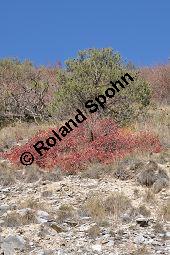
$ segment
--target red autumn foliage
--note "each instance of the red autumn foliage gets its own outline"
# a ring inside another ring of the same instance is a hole
[[[88,120],[81,124],[60,141],[55,146],[44,152],[43,156],[39,156],[33,147],[34,144],[40,140],[44,141],[53,134],[51,129],[45,132],[40,132],[34,137],[28,141],[25,145],[16,147],[2,155],[7,158],[12,162],[16,164],[20,164],[20,157],[23,152],[28,151],[34,154],[35,162],[40,168],[47,169],[52,169],[56,166],[58,166],[65,171],[77,171],[80,169],[84,169],[88,164],[93,162],[110,163],[118,158],[122,158],[137,150],[139,151],[158,152],[162,149],[158,138],[153,135],[153,134],[146,132],[135,133],[124,128],[120,128],[110,119],[92,121]],[[91,135],[91,134],[93,134],[93,140]]]
[[[169,101],[170,87],[170,64],[166,64],[164,65],[159,65],[154,67],[148,68],[144,68],[140,70],[140,73],[143,78],[150,83],[151,88],[152,92],[151,94],[153,99],[158,102],[163,102],[165,103]]]

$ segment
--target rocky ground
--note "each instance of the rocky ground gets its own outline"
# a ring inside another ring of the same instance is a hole
[[[152,192],[152,189],[141,185],[133,178],[122,180],[116,178],[112,175],[107,174],[101,178],[91,178],[80,175],[57,175],[57,178],[52,181],[48,178],[38,178],[33,176],[22,181],[23,177],[26,174],[21,170],[16,181],[9,185],[1,183],[0,192],[0,243],[1,245],[0,254],[9,255],[22,254],[35,255],[45,255],[49,254],[64,255],[70,254],[75,255],[79,254],[108,255],[134,255],[169,254],[169,245],[170,231],[168,228],[169,213],[168,188],[164,188],[158,193]],[[164,166],[168,172],[169,165]]]

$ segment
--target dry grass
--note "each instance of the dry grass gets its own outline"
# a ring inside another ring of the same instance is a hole
[[[42,200],[41,202],[39,198],[29,197],[28,198],[19,202],[19,206],[20,204],[19,208],[21,209],[25,208],[29,208],[35,210],[40,210],[49,211],[50,209],[48,204],[43,202]]]
[[[101,194],[96,193],[93,197],[88,198],[84,205],[83,210],[85,210],[89,216],[90,216],[96,220],[96,221],[100,221],[106,218],[106,212],[104,204],[104,200]]]
[[[166,148],[168,148],[170,139],[170,131],[169,133],[170,123],[169,117],[170,113],[170,106],[166,106],[168,107],[158,107],[150,110],[147,117],[145,119],[141,119],[141,120],[135,123],[135,129],[139,131],[151,131],[157,135],[160,139],[160,140],[165,147]]]
[[[22,169],[18,169],[18,167],[7,163],[7,161],[3,161],[5,162],[0,162],[0,185],[4,186],[8,186],[16,184],[17,180],[19,182],[31,183],[35,182],[39,180],[45,181],[49,181],[56,182],[61,180],[63,176],[62,172],[57,168],[52,171],[48,172],[42,171],[38,166],[34,165],[34,164],[25,168],[23,167]]]
[[[62,172],[60,168],[56,167],[54,167],[56,168],[51,171],[45,172],[46,171],[41,171],[41,180],[44,181],[57,182],[62,180],[63,176],[64,173]]]
[[[153,193],[157,194],[158,193],[164,188],[168,187],[169,183],[169,181],[165,178],[161,178],[159,179],[154,183],[152,188],[153,192]]]
[[[137,180],[141,185],[152,186],[155,181],[157,180],[157,176],[156,172],[158,168],[158,166],[156,162],[154,161],[148,161],[150,162],[146,164],[141,171],[137,176]]]
[[[53,194],[54,193],[50,190],[44,190],[41,194],[42,197],[51,197]]]
[[[157,233],[163,233],[164,232],[164,228],[162,222],[158,222],[158,220],[153,227],[154,228],[154,232]]]
[[[132,207],[130,199],[123,194],[125,193],[114,192],[116,193],[111,194],[110,196],[106,198],[105,203],[105,208],[107,212],[112,214],[117,218],[123,213],[127,212],[127,211],[132,209]]]
[[[106,220],[108,216],[114,216],[115,220],[116,219],[122,215],[124,213],[132,209],[132,206],[130,200],[122,193],[116,192],[112,194],[111,194],[107,197],[103,198],[102,194],[94,194],[94,196],[87,199],[83,209],[87,212],[88,216],[89,215],[97,221],[97,222],[102,221],[102,222]]]
[[[164,220],[165,221],[170,221],[170,199],[163,204],[162,205],[159,209],[158,212],[158,218],[160,218]]]
[[[18,213],[14,211],[15,212],[11,212],[11,213],[6,215],[5,219],[4,226],[9,227],[17,227],[21,225],[22,221],[21,222],[21,217]]]
[[[142,245],[142,247],[139,247],[136,249],[131,253],[129,254],[132,255],[150,255],[150,252],[148,248],[147,249],[147,245]]]
[[[17,123],[13,123],[13,124],[3,128],[0,131],[0,142],[1,146],[6,147],[11,147],[12,143],[16,143],[21,140],[31,138],[34,134],[35,136],[36,132],[40,129],[40,127],[34,124],[32,124],[16,122]]]
[[[47,130],[48,128],[52,127],[56,127],[56,123],[53,123],[45,122],[38,125],[34,123],[30,123],[22,122],[19,121],[0,129],[0,143],[1,147],[4,147],[8,149],[10,147],[14,144],[20,142],[18,141],[22,142],[22,140],[26,141],[26,140],[31,138],[39,131]]]
[[[140,194],[140,190],[136,188],[135,188],[133,192],[135,200],[136,199],[138,199],[141,195]]]
[[[137,180],[141,185],[150,186],[148,187],[153,186],[152,189],[154,193],[157,193],[161,191],[163,187],[164,188],[167,187],[169,183],[169,179],[168,175],[164,169],[160,168],[156,162],[152,160],[152,162],[150,159],[149,163],[145,164],[142,170],[137,176]]]
[[[152,203],[156,202],[155,201],[155,195],[151,189],[147,188],[146,187],[145,192],[143,198],[143,202]]]
[[[62,177],[63,175],[60,169],[58,168],[53,169],[53,171],[44,171],[38,167],[39,166],[33,164],[33,165],[26,167],[26,169],[24,171],[24,180],[25,182],[30,183],[40,180],[45,181],[49,181],[54,182],[62,180]]]
[[[21,215],[21,214],[16,212],[16,211],[11,212],[8,214],[7,215],[4,220],[5,220],[4,226],[5,225],[7,227],[18,227],[24,225],[28,225],[36,222],[36,218],[34,213],[35,212],[27,210],[25,214]]]
[[[103,165],[98,163],[94,164],[89,165],[89,166],[86,170],[82,171],[81,176],[81,177],[86,178],[98,179],[111,172],[111,166],[107,165]]]
[[[41,172],[39,168],[37,167],[39,166],[34,165],[30,165],[32,166],[27,167],[24,169],[23,170],[23,174],[22,178],[24,182],[28,183],[32,183],[38,181],[41,177]]]
[[[98,237],[100,234],[100,227],[96,225],[91,226],[88,230],[87,233],[89,237],[94,239]]]
[[[6,162],[5,161],[0,163],[0,185],[5,186],[14,185],[16,182],[16,171],[17,171],[15,167],[10,165]]]
[[[57,213],[57,219],[59,222],[63,222],[67,219],[71,219],[69,218],[73,219],[75,217],[76,213],[74,207],[72,205],[64,204],[60,206],[59,209]]]
[[[151,213],[147,208],[145,205],[139,205],[138,209],[138,213],[144,216],[144,217],[148,217],[152,214]]]
[[[121,246],[123,250],[123,253],[121,254],[132,255],[149,255],[154,254],[151,252],[151,248],[148,245],[144,244],[139,245],[141,246],[134,244],[134,241],[133,243],[131,239],[129,240],[127,240],[126,244],[122,244]]]

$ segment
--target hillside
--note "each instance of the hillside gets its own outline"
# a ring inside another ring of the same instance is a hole
[[[66,63],[66,67],[62,68],[60,64],[50,67],[37,67],[28,61],[23,62],[11,59],[1,59],[0,64],[0,211],[0,232],[1,254],[8,255],[20,254],[39,255],[95,254],[114,255],[142,255],[169,254],[168,241],[170,237],[169,227],[170,213],[169,187],[170,147],[169,99],[170,91],[170,64],[138,69],[124,62],[119,54],[109,48],[80,51],[75,59],[69,59]],[[30,164],[30,154],[34,158]]]

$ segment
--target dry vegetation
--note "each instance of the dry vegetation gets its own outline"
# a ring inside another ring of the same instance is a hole
[[[2,216],[2,229],[15,229],[32,224],[38,224],[36,215],[37,211],[46,211],[52,218],[51,228],[59,233],[64,232],[62,227],[69,223],[69,231],[74,230],[82,224],[89,224],[89,228],[85,230],[85,237],[94,241],[102,237],[102,231],[108,230],[109,238],[115,238],[114,243],[119,242],[124,234],[123,226],[130,231],[138,231],[143,233],[141,228],[137,229],[136,218],[140,216],[147,220],[154,219],[153,229],[155,236],[166,233],[168,220],[170,222],[170,202],[168,198],[169,181],[170,137],[170,130],[168,97],[170,81],[169,76],[170,65],[144,69],[140,71],[143,79],[149,81],[149,87],[152,91],[151,102],[147,107],[148,111],[144,112],[142,107],[141,114],[129,122],[124,121],[128,116],[128,112],[122,112],[121,127],[122,136],[114,137],[112,147],[117,138],[122,147],[127,134],[138,132],[148,132],[154,135],[162,145],[162,150],[157,153],[144,150],[131,150],[128,146],[132,141],[126,143],[129,153],[120,157],[115,157],[110,161],[105,163],[106,153],[110,152],[110,145],[101,143],[102,139],[97,141],[101,146],[103,155],[97,152],[87,146],[81,155],[86,156],[82,159],[87,163],[83,167],[73,172],[70,166],[77,167],[76,163],[79,151],[85,143],[81,138],[80,147],[71,144],[56,154],[60,156],[64,155],[62,161],[73,160],[68,165],[66,174],[56,163],[52,171],[47,171],[35,164],[28,167],[17,166],[0,157],[0,187],[10,194],[6,202],[10,202],[13,195],[9,188],[14,188],[14,192],[21,187],[24,195],[25,187],[29,190],[26,196],[15,196],[15,206]],[[56,118],[57,112],[54,118],[45,115],[45,111],[48,107],[44,105],[41,111],[35,110],[33,115],[29,115],[29,121],[25,121],[23,116],[27,116],[29,112],[24,112],[22,105],[23,99],[18,94],[14,95],[18,101],[23,115],[19,118],[15,118],[13,107],[14,102],[5,97],[5,103],[13,117],[8,119],[2,118],[0,122],[1,127],[0,132],[0,153],[25,144],[30,139],[40,131],[45,131],[62,123]],[[37,74],[32,66],[30,72],[33,72],[34,82],[39,81],[41,85],[48,83],[49,95],[52,96],[51,82],[55,81],[56,87],[63,85],[62,77],[68,85],[70,81],[68,75],[58,68],[37,70]],[[136,245],[130,240],[128,244],[131,253],[123,253],[134,255],[150,255],[150,248],[144,244]],[[41,94],[34,90],[34,106],[41,101]],[[94,133],[94,139],[100,132],[100,125],[94,126],[98,132]],[[16,87],[19,86],[23,74],[15,82]],[[29,110],[33,110],[29,100],[25,104]],[[82,183],[91,183],[92,188],[88,186],[81,188]],[[43,86],[40,90],[44,91],[44,99],[48,93]],[[99,123],[107,129],[109,125],[103,122]],[[61,107],[59,113],[63,115],[65,110]],[[28,85],[27,96],[33,96],[29,90]],[[24,80],[30,81],[30,76],[25,76]],[[105,75],[103,75],[101,84],[105,82]],[[90,87],[90,96],[95,91]],[[83,76],[83,83],[89,78]],[[54,77],[57,72],[59,81]],[[8,77],[4,74],[5,83]],[[8,196],[4,194],[2,201]],[[67,98],[73,95],[71,91]],[[49,157],[46,162],[49,163],[51,158]],[[72,66],[75,73],[76,73],[75,66]],[[12,88],[12,81],[8,87]],[[41,121],[37,115],[41,114]],[[23,86],[19,92],[22,94]],[[70,67],[75,63],[70,62]],[[89,66],[84,67],[89,71]],[[127,234],[126,239],[131,239]],[[127,244],[121,247],[127,248]],[[81,88],[77,87],[79,93]],[[72,155],[66,153],[71,151]],[[98,190],[101,184],[102,189]],[[75,134],[74,138],[79,138]],[[71,182],[71,187],[67,188]],[[6,96],[2,93],[1,97]]]
[[[88,201],[86,201],[83,209],[87,212],[87,214],[94,218],[97,222],[101,221],[100,222],[105,220],[109,216],[113,216],[115,220],[122,216],[121,215],[129,210],[132,210],[132,206],[130,201],[123,193],[119,193],[118,192],[111,194],[107,197],[103,197],[103,195],[101,194],[92,194],[94,195],[86,200]]]

